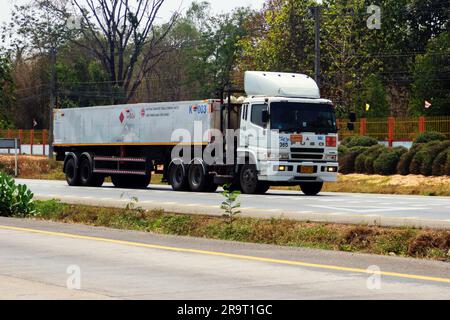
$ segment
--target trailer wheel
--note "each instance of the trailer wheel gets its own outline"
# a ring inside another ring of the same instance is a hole
[[[315,182],[313,183],[301,183],[300,186],[301,189],[304,194],[308,196],[314,196],[318,195],[321,191],[323,187],[323,182]]]
[[[187,191],[189,190],[189,186],[187,178],[185,175],[184,170],[182,165],[173,164],[170,168],[169,175],[169,180],[172,187],[174,191]]]
[[[240,175],[240,181],[242,192],[245,194],[255,194],[259,193],[258,190],[259,185],[258,180],[257,170],[255,165],[251,165],[247,164],[242,167]]]
[[[191,165],[189,171],[188,178],[189,184],[191,191],[196,192],[214,192],[217,190],[218,186],[214,184],[213,178],[209,175],[204,173],[204,169],[201,165],[195,164],[197,165]]]
[[[147,189],[151,182],[151,176],[150,174],[145,176],[140,176],[130,177],[131,180],[130,181],[131,185],[130,188],[139,189]]]
[[[105,179],[104,176],[99,175],[94,173],[92,169],[90,161],[86,158],[84,159],[83,159],[79,169],[80,182],[82,186],[91,187],[101,187],[103,184]]]
[[[70,158],[67,162],[65,168],[65,172],[66,180],[70,187],[71,186],[77,186],[80,184],[79,173],[78,169],[77,168],[76,163],[74,158]]]

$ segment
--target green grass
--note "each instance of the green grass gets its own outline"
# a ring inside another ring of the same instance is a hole
[[[340,251],[359,252],[383,255],[390,255],[450,261],[450,232],[397,228],[387,228],[303,222],[280,219],[265,220],[252,218],[238,218],[230,225],[224,218],[196,215],[188,215],[169,213],[160,210],[148,211],[138,209],[119,209],[85,206],[66,205],[52,199],[52,201],[36,201],[38,214],[33,218],[68,223],[74,223],[120,229],[141,231],[162,234],[198,237],[203,238],[298,247],[304,247]]]

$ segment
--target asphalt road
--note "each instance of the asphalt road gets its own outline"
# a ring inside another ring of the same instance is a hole
[[[217,241],[202,239],[164,236],[151,234],[27,220],[0,218],[0,295],[1,299],[239,299],[450,299],[450,264],[446,263],[325,251]],[[379,274],[366,273],[369,268]]]
[[[450,229],[450,197],[401,196],[393,195],[323,193],[316,197],[309,197],[294,191],[276,191],[272,190],[266,195],[240,195],[239,200],[242,204],[242,215],[263,218],[282,217],[291,219],[338,223],[348,223],[390,226],[402,226]],[[19,183],[27,184],[35,194],[38,199],[60,199],[66,203],[122,207],[129,203],[134,196],[139,199],[138,206],[147,209],[164,209],[172,212],[196,214],[222,215],[223,211],[219,209],[223,197],[219,193],[211,194],[185,192],[173,192],[169,186],[153,185],[147,190],[139,190],[117,189],[108,184],[101,188],[70,187],[63,181],[18,180]]]

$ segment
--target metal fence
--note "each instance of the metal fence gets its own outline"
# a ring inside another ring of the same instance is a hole
[[[438,132],[444,134],[450,139],[450,116],[438,116],[434,117],[424,117],[402,118],[388,117],[390,118],[380,118],[360,119],[355,124],[355,131],[349,131],[347,127],[347,122],[342,120],[338,120],[338,125],[340,129],[340,137],[343,139],[349,136],[360,135],[370,136],[379,140],[380,141],[387,141],[391,143],[395,141],[412,141],[416,138],[418,134],[426,132]]]
[[[32,154],[34,153],[35,147],[40,146],[42,150],[41,155],[45,155],[46,151],[46,147],[48,146],[48,130],[33,130],[9,129],[7,130],[0,130],[0,138],[16,139],[20,139],[21,143],[21,148],[18,152],[22,153],[22,148],[26,148]]]

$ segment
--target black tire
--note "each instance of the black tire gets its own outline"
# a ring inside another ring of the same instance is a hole
[[[259,182],[258,186],[257,193],[263,195],[261,194],[266,194],[269,189],[270,189],[270,185],[268,183],[264,182]]]
[[[147,189],[151,182],[151,174],[144,176],[137,176],[131,177],[131,184],[130,188],[139,189]]]
[[[111,177],[113,185],[117,188],[132,189],[146,189],[149,185],[151,181],[151,175],[142,176],[126,175],[115,175]]]
[[[65,168],[65,172],[66,180],[69,186],[78,186],[80,185],[79,172],[78,167],[77,169],[76,163],[74,158],[70,158],[67,162]]]
[[[301,189],[304,194],[308,196],[314,196],[318,195],[321,191],[323,187],[323,182],[314,182],[312,183],[301,183],[300,186]]]
[[[87,187],[101,187],[103,184],[105,179],[104,176],[96,174],[93,172],[90,161],[86,158],[84,159],[83,159],[79,168],[79,177],[81,185]]]
[[[191,165],[189,169],[188,178],[189,186],[191,191],[196,192],[209,192],[211,193],[216,191],[218,187],[214,182],[213,177],[206,173],[201,165]]]
[[[241,189],[244,194],[256,194],[258,193],[259,185],[256,166],[254,165],[249,165],[247,164],[242,167],[240,174],[240,181]]]
[[[114,186],[114,187],[119,188],[128,188],[126,179],[125,179],[126,177],[122,175],[113,175],[112,177],[111,175],[111,180]]]
[[[169,174],[169,180],[173,190],[176,191],[188,191],[189,187],[188,180],[184,172],[183,166],[181,165],[175,165],[175,164],[170,167]]]

